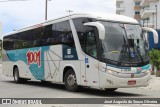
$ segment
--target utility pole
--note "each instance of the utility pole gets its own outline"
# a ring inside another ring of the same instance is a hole
[[[74,12],[71,10],[66,10],[66,12],[68,12],[71,19],[71,12]]]
[[[47,20],[47,10],[48,4],[48,0],[46,0],[45,7],[45,20]]]
[[[158,17],[157,5],[155,5],[156,9],[156,30],[157,28],[157,15]]]
[[[48,12],[48,0],[47,0],[45,2],[45,20],[47,20]],[[49,0],[50,1],[52,0]]]
[[[66,10],[66,12],[68,12],[69,14],[74,11],[71,10]]]
[[[155,22],[154,19],[155,21],[154,17],[154,13],[152,13],[153,15],[153,28],[155,28],[155,24],[154,26]]]

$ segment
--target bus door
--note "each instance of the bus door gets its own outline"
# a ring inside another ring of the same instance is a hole
[[[99,76],[98,65],[97,54],[96,35],[95,30],[90,30],[86,32],[86,43],[85,47],[86,53],[85,60],[85,64],[86,78],[87,86],[99,87]]]

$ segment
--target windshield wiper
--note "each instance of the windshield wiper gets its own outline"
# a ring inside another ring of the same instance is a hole
[[[144,64],[144,62],[141,54],[140,53],[140,52],[137,45],[132,41],[131,41],[134,46],[135,46],[139,56],[143,64]],[[132,40],[134,39],[130,36],[132,35],[129,35]],[[134,48],[133,49],[134,51]],[[135,54],[135,51],[134,52]]]
[[[124,43],[122,47],[123,50],[123,47],[125,47],[126,51],[128,47],[128,51],[129,51],[128,56],[129,56],[129,61],[131,59],[130,53],[131,54],[129,43],[127,44],[127,40],[129,39],[127,38],[127,32],[126,32],[126,29],[124,28],[124,25],[122,26],[120,24],[119,26],[124,30],[125,33],[125,35],[123,35],[123,40],[124,40]],[[126,39],[125,39],[125,35],[126,35]],[[127,39],[127,40],[126,39]],[[120,58],[119,59],[120,59]]]

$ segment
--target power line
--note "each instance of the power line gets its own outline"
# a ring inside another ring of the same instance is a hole
[[[30,1],[28,0],[0,0],[0,2],[11,2],[24,1]]]

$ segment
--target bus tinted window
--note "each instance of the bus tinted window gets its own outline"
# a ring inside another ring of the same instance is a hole
[[[13,49],[19,49],[21,46],[21,44],[19,40],[18,34],[15,34],[11,36],[12,41],[13,39],[14,44],[13,45]]]
[[[75,47],[74,41],[70,25],[69,21],[63,21],[65,22],[61,22],[49,25],[42,27],[41,27],[34,29],[22,32],[8,36],[4,37],[4,49],[9,50],[19,49],[28,48],[43,46],[55,45],[60,44],[67,45],[71,47]]]
[[[41,37],[43,29],[44,28],[38,28],[34,29],[20,33],[18,34],[19,38],[19,42],[21,45],[20,49],[24,48],[28,48],[41,46]]]
[[[7,50],[12,50],[13,48],[14,42],[11,38],[11,36],[6,36],[5,38],[4,36],[3,43],[3,48]]]
[[[66,21],[62,22],[55,24],[55,28],[53,25],[53,29],[55,41],[57,44],[61,43],[61,44],[70,46],[71,47],[75,47],[74,41],[71,29],[69,21]]]
[[[94,21],[94,19],[86,18],[77,18],[73,20],[74,22],[75,27],[77,32],[81,47],[84,52],[86,52],[85,47],[86,49],[86,38],[87,32],[93,29],[92,27],[88,27],[83,25],[85,23]]]
[[[51,25],[45,26],[44,31],[43,29],[42,42],[43,43],[42,46],[47,45],[55,45],[62,44],[67,45],[73,47],[74,47],[74,42],[72,34],[70,25],[69,21],[63,21],[65,22],[61,22]]]
[[[54,43],[54,37],[53,39],[54,35],[53,37],[52,25],[47,25],[46,27],[45,25],[42,35],[42,44],[40,45],[44,46],[53,45]]]

